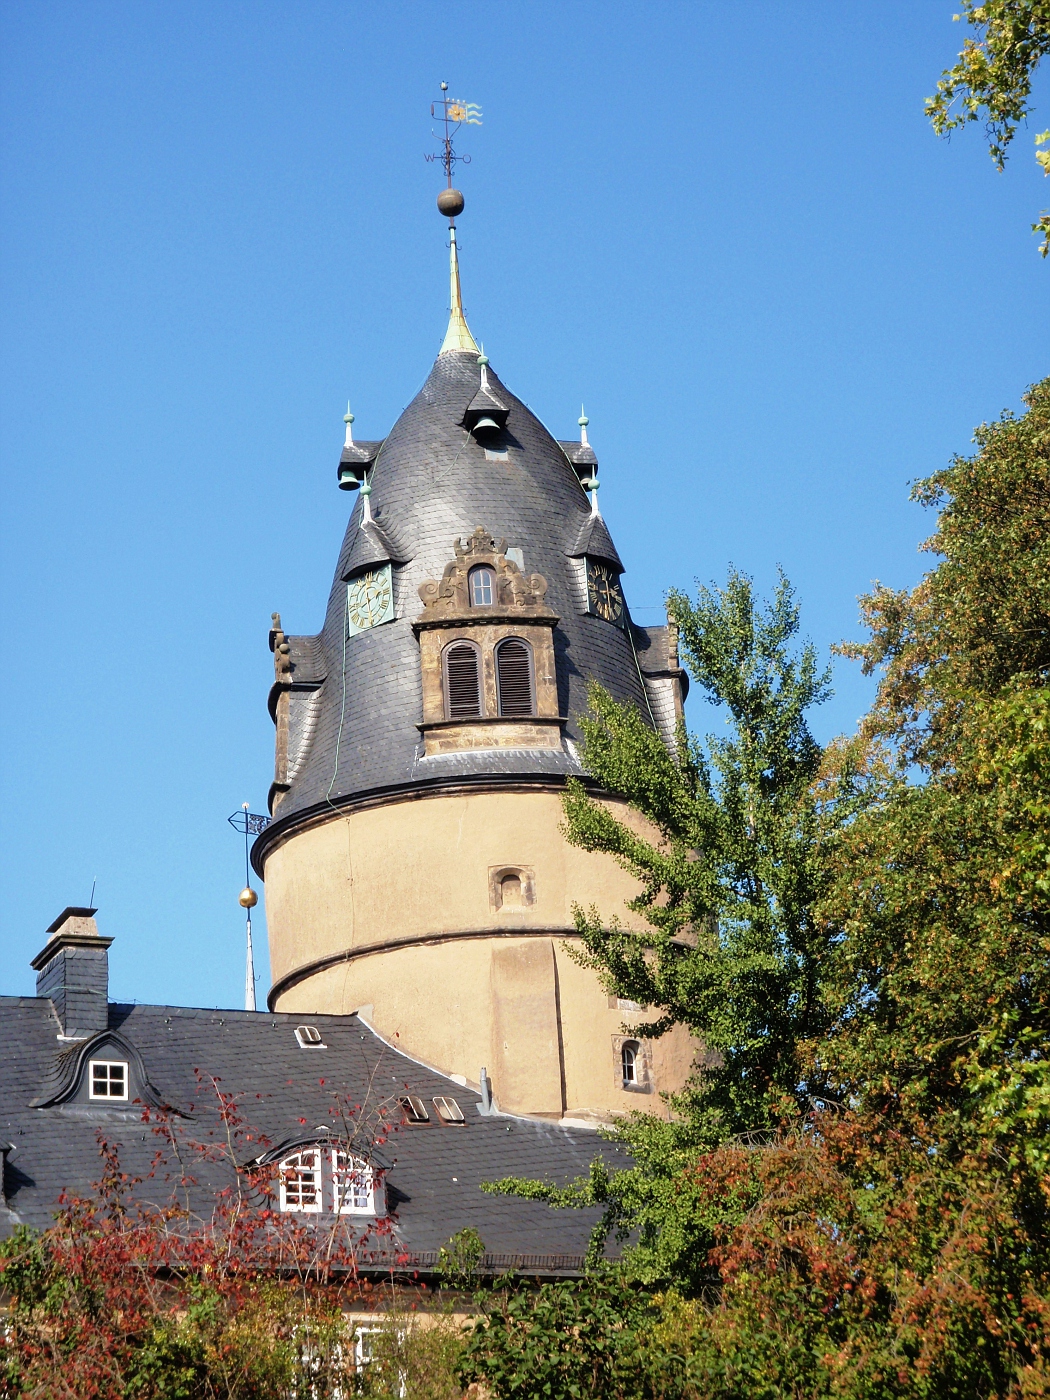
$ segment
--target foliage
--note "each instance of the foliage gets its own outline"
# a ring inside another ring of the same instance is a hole
[[[695,603],[677,591],[669,595],[669,614],[677,626],[683,657],[693,679],[728,714],[729,736],[700,742],[681,732],[675,757],[632,705],[615,703],[598,685],[590,688],[591,716],[582,719],[586,768],[601,787],[625,796],[647,826],[622,819],[578,783],[570,784],[564,804],[567,839],[585,849],[609,852],[640,882],[642,892],[627,907],[650,926],[643,931],[603,925],[596,912],[575,914],[585,962],[597,970],[609,991],[660,1012],[648,1035],[682,1022],[702,1036],[710,1054],[696,1087],[690,1114],[695,1134],[713,1144],[732,1134],[767,1130],[775,1124],[780,1098],[808,1107],[797,1047],[824,1027],[819,972],[828,955],[827,933],[811,916],[823,876],[820,852],[823,833],[849,803],[848,764],[835,793],[818,786],[822,753],[809,732],[804,713],[827,696],[829,674],[820,670],[813,646],[791,652],[800,617],[789,585],[783,576],[770,606],[756,604],[750,579],[733,570],[724,589],[700,587]]]
[[[63,1196],[53,1227],[39,1234],[20,1227],[0,1245],[0,1283],[9,1301],[6,1326],[0,1337],[0,1371],[7,1394],[29,1397],[122,1397],[187,1396],[287,1397],[296,1386],[306,1385],[317,1400],[355,1382],[352,1348],[346,1347],[341,1308],[365,1290],[358,1271],[385,1225],[362,1231],[349,1217],[337,1216],[324,1226],[273,1209],[276,1167],[264,1165],[267,1140],[248,1126],[238,1100],[202,1075],[213,1109],[198,1105],[193,1120],[168,1112],[142,1114],[159,1143],[147,1176],[135,1177],[122,1170],[117,1145],[100,1138],[101,1175],[90,1196]],[[366,1116],[354,1105],[333,1103],[334,1145],[360,1151]],[[208,1177],[225,1183],[206,1190],[200,1184]],[[381,1113],[370,1133],[384,1132]],[[160,1205],[148,1197],[168,1193]]]
[[[651,1389],[653,1365],[646,1348],[645,1333],[657,1316],[649,1298],[614,1275],[595,1275],[583,1286],[568,1281],[544,1284],[532,1291],[507,1287],[483,1298],[484,1313],[469,1332],[459,1368],[463,1383],[482,1381],[497,1400],[568,1399],[572,1397],[599,1396],[606,1400],[638,1400],[666,1392]]]
[[[468,1288],[473,1281],[476,1269],[485,1252],[485,1245],[477,1231],[469,1227],[459,1230],[439,1252],[438,1273],[447,1288]]]
[[[378,1326],[370,1323],[371,1361],[358,1375],[354,1393],[375,1400],[461,1400],[462,1392],[458,1372],[463,1346],[462,1324],[447,1311],[424,1315],[417,1312],[391,1311]]]
[[[595,1161],[588,1177],[567,1188],[513,1179],[488,1187],[564,1206],[603,1206],[603,1220],[592,1242],[592,1262],[600,1258],[610,1234],[629,1243],[628,1257],[636,1278],[650,1285],[671,1279],[692,1295],[712,1279],[709,1252],[725,1210],[743,1210],[744,1201],[714,1201],[688,1169],[700,1153],[741,1135],[756,1142],[775,1132],[782,1116],[804,1117],[821,1085],[803,1064],[802,1049],[829,1024],[821,986],[838,932],[812,914],[827,881],[824,849],[830,835],[865,799],[847,747],[838,752],[831,780],[824,780],[825,757],[809,732],[805,712],[828,695],[828,680],[811,645],[792,651],[800,614],[783,576],[769,606],[757,604],[750,579],[731,570],[725,589],[700,587],[695,603],[677,591],[668,598],[683,657],[694,681],[728,712],[729,736],[700,742],[681,731],[674,757],[633,706],[617,704],[596,685],[590,691],[592,714],[582,719],[586,767],[603,788],[624,795],[646,824],[622,819],[578,784],[570,784],[565,801],[565,833],[577,846],[610,853],[641,882],[641,894],[627,906],[650,926],[643,931],[603,924],[596,913],[575,912],[584,963],[596,970],[607,990],[657,1011],[647,1036],[683,1022],[704,1039],[705,1058],[671,1122],[636,1113],[616,1133],[632,1154],[633,1167],[617,1171]]]
[[[1040,61],[1050,50],[1050,2],[1041,0],[962,0],[962,14],[953,18],[965,18],[977,31],[977,37],[968,36],[954,66],[943,73],[934,96],[926,100],[926,111],[937,134],[945,136],[968,123],[984,118],[989,152],[1000,172],[1005,167],[1006,151],[1018,126],[1030,113],[1031,82]],[[1044,258],[1050,251],[1050,213],[1044,212],[1032,228],[1044,236],[1039,250]],[[1045,153],[1037,152],[1036,160],[1050,173]],[[1036,138],[1037,147],[1049,136],[1050,132]]]

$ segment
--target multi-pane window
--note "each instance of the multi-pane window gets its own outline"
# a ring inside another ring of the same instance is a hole
[[[374,1180],[372,1172],[364,1163],[339,1150],[332,1152],[333,1208],[338,1213],[374,1214]]]
[[[493,569],[482,566],[472,570],[468,577],[469,594],[471,607],[489,606],[496,600],[495,579]]]
[[[621,1050],[621,1059],[622,1079],[624,1087],[635,1086],[639,1081],[639,1047],[636,1042],[624,1041]]]
[[[91,1060],[90,1065],[89,1096],[93,1099],[109,1099],[128,1100],[128,1069],[127,1062],[119,1061]]]
[[[373,1171],[366,1163],[339,1148],[305,1148],[281,1161],[279,1165],[280,1209],[287,1212],[319,1213],[326,1210],[341,1214],[376,1214],[376,1183]]]
[[[481,716],[480,670],[478,649],[470,642],[458,641],[447,647],[444,656],[447,716],[450,720]]]
[[[534,709],[531,655],[529,646],[518,638],[508,638],[500,643],[496,649],[496,662],[499,708],[500,715],[510,717],[532,716]]]
[[[308,1149],[295,1154],[280,1163],[280,1206],[282,1211],[316,1213],[322,1210],[321,1153],[316,1149]]]

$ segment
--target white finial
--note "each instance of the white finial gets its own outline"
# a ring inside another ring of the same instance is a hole
[[[360,523],[361,527],[372,522],[372,516],[370,506],[370,498],[372,490],[367,474],[363,480],[360,489],[363,505],[363,509],[362,518]]]
[[[488,390],[487,370],[489,362],[488,357],[485,355],[483,342],[480,354],[477,361],[481,369],[481,389]]]
[[[581,445],[589,445],[587,431],[589,420],[585,413],[583,405],[581,403],[581,415],[578,421],[580,429],[580,439]]]
[[[347,410],[343,420],[346,426],[344,447],[353,447],[352,428],[352,424],[355,420],[355,417],[350,410],[350,405],[348,400]]]

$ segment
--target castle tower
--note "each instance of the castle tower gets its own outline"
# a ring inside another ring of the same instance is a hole
[[[343,489],[360,488],[339,556],[323,628],[317,636],[287,636],[276,613],[271,638],[276,671],[269,707],[277,729],[271,824],[255,844],[252,862],[265,880],[272,974],[271,1008],[291,1012],[360,1012],[381,1034],[414,1057],[477,1086],[484,1065],[500,1108],[540,1116],[603,1119],[635,1107],[661,1112],[658,1091],[679,1088],[688,1076],[696,1046],[683,1029],[647,1042],[644,1010],[609,998],[570,955],[573,903],[621,918],[637,886],[613,860],[569,846],[560,831],[565,778],[581,776],[578,720],[591,678],[638,707],[671,744],[686,689],[671,629],[633,625],[621,588],[623,566],[597,505],[597,462],[581,417],[581,441],[559,442],[500,380],[474,342],[462,313],[454,222],[450,226],[451,315],[444,343],[422,388],[382,441],[354,442],[349,411],[339,473]],[[438,206],[455,218],[463,198],[449,189]],[[627,806],[608,793],[603,798],[624,814]]]

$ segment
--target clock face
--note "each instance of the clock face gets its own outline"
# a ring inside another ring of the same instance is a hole
[[[391,566],[387,564],[377,569],[367,571],[349,582],[347,588],[347,609],[348,635],[352,636],[393,619],[393,604]]]
[[[624,618],[624,601],[617,574],[607,566],[592,559],[587,559],[587,581],[589,610],[594,614],[616,625],[622,625]]]

